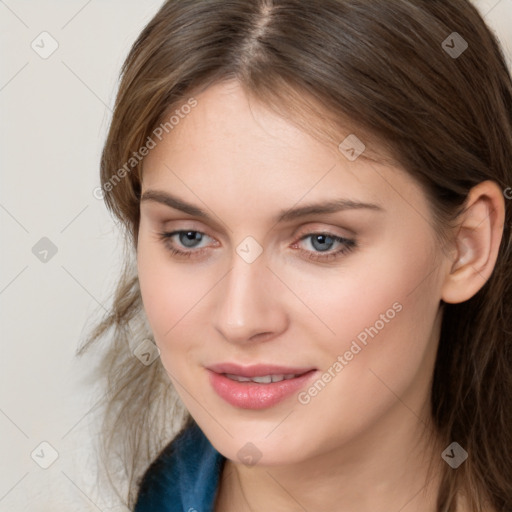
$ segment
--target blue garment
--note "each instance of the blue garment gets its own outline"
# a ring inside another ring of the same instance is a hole
[[[138,494],[134,512],[213,512],[217,490],[223,466],[226,459],[214,448],[195,422],[183,430],[163,450],[147,469],[142,479]]]

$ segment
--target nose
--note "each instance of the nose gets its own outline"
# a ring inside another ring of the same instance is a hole
[[[277,336],[286,329],[288,322],[288,317],[282,295],[284,286],[268,267],[263,254],[251,263],[247,263],[235,253],[231,270],[218,288],[219,299],[215,324],[216,329],[227,341],[238,344],[250,341],[267,341]]]

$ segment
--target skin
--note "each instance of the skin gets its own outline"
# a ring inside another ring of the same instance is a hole
[[[335,147],[322,143],[245,94],[236,81],[217,83],[196,96],[198,104],[145,158],[141,193],[158,189],[207,211],[211,220],[190,215],[153,200],[142,200],[137,252],[139,277],[144,306],[165,368],[188,410],[216,449],[227,458],[214,510],[226,512],[263,511],[435,511],[434,499],[444,447],[437,439],[427,446],[425,432],[431,432],[429,394],[441,319],[440,300],[457,303],[468,299],[482,287],[495,265],[504,219],[504,200],[500,189],[492,182],[483,182],[473,189],[449,250],[442,251],[436,239],[426,197],[414,180],[400,168],[376,164],[361,157],[351,162]],[[311,366],[326,372],[364,329],[375,324],[397,302],[402,309],[304,406],[295,395],[268,409],[243,410],[226,403],[210,386],[205,366],[230,361],[245,365],[267,362],[292,366]],[[282,210],[343,197],[379,205],[383,211],[360,209],[313,215],[276,224],[274,217]],[[353,250],[323,262],[309,260],[307,254],[335,253],[343,244],[314,245],[313,237],[300,238],[321,231],[357,241]],[[159,233],[183,229],[205,233],[195,246],[185,246],[177,235],[167,245],[197,253],[189,258],[172,255]],[[253,263],[247,263],[235,250],[248,235],[254,238],[264,251]],[[250,441],[262,454],[256,465],[246,467],[236,455]],[[427,466],[432,456],[435,468],[426,486]]]

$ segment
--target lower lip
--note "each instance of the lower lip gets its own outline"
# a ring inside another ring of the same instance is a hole
[[[241,382],[235,381],[221,374],[208,370],[210,374],[210,383],[218,395],[232,405],[244,409],[262,409],[271,407],[299,391],[318,371],[312,370],[300,376],[295,378],[267,384],[261,384],[253,382]]]

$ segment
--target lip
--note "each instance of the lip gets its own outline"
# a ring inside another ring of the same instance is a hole
[[[269,408],[290,397],[296,393],[308,383],[313,377],[319,373],[316,369],[278,366],[267,364],[244,367],[234,364],[227,363],[208,367],[210,385],[218,395],[231,405],[243,409],[251,409],[255,410]],[[225,373],[246,377],[254,377],[272,374],[300,374],[299,376],[291,379],[265,384],[250,382],[239,382],[226,377]]]
[[[246,366],[242,366],[235,363],[222,363],[213,365],[207,367],[207,369],[219,374],[224,374],[226,373],[250,378],[255,377],[268,375],[291,374],[303,374],[316,368],[309,367],[292,367],[280,366],[272,364],[261,364]]]

